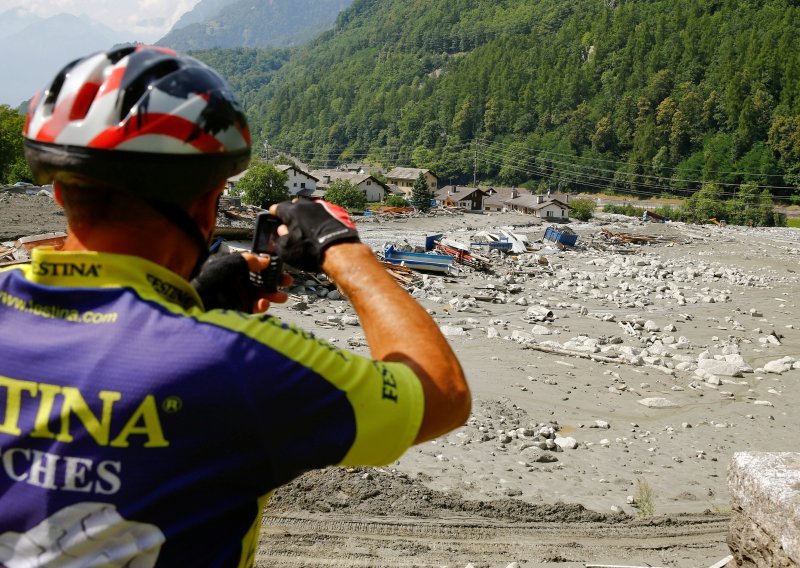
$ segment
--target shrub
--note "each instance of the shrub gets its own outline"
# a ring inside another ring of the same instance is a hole
[[[279,171],[271,164],[263,162],[253,162],[241,180],[236,184],[233,193],[242,196],[242,200],[246,203],[262,207],[267,207],[272,204],[287,200],[291,197],[285,185],[289,177],[283,172]]]
[[[346,180],[335,180],[328,188],[325,194],[325,200],[349,210],[354,210],[363,211],[367,204],[367,200],[366,195]]]
[[[570,215],[575,218],[581,221],[587,221],[592,218],[596,206],[594,201],[590,199],[577,199],[569,202]]]
[[[390,207],[408,207],[409,204],[407,200],[401,196],[397,195],[391,195],[386,198],[384,204]]]
[[[654,493],[652,488],[645,479],[640,479],[637,483],[637,487],[633,506],[637,511],[637,515],[641,517],[648,517],[654,515],[655,511],[654,498]]]

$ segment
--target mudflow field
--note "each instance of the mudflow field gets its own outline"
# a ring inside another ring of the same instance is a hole
[[[467,425],[440,439],[411,449],[397,462],[383,468],[332,469],[308,474],[278,491],[267,508],[256,565],[266,567],[473,567],[544,566],[583,567],[586,563],[705,568],[726,556],[728,497],[725,472],[736,451],[796,451],[800,417],[790,409],[800,404],[800,322],[796,316],[800,293],[800,230],[645,224],[627,218],[602,215],[591,222],[571,224],[579,236],[577,249],[563,252],[548,248],[536,253],[494,258],[492,274],[472,272],[456,277],[427,276],[410,287],[413,294],[441,325],[463,364],[473,392],[473,414]],[[439,233],[466,242],[475,231],[505,227],[540,242],[545,228],[529,216],[513,214],[423,217],[358,223],[363,239],[377,250],[388,241],[421,245],[426,234]],[[290,303],[272,308],[277,315],[345,348],[368,354],[362,331],[347,302],[327,298],[309,283],[293,288]],[[24,223],[25,214],[8,199],[0,204],[0,234],[7,235],[9,222]],[[36,230],[63,230],[63,222],[44,200],[35,210],[60,226],[36,226]],[[641,245],[608,239],[601,230],[652,237]]]

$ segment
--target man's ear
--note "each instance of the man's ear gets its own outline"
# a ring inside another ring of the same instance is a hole
[[[199,225],[203,233],[210,236],[216,226],[217,211],[219,198],[225,186],[221,186],[210,191],[197,198],[192,202],[187,211]]]

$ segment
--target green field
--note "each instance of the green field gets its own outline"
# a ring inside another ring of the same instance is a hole
[[[800,228],[800,218],[791,218],[787,219],[787,226],[794,228]]]

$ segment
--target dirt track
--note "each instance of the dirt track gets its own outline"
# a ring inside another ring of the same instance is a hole
[[[724,540],[727,523],[725,517],[702,517],[682,518],[664,525],[630,524],[620,525],[596,524],[482,523],[478,520],[450,519],[423,520],[407,518],[359,518],[332,516],[299,516],[293,517],[278,516],[269,519],[262,529],[261,546],[257,559],[257,566],[282,568],[299,567],[443,567],[461,568],[470,563],[476,567],[504,568],[514,561],[523,566],[556,565],[573,568],[583,567],[588,562],[611,564],[700,567],[712,565],[697,559],[703,557],[720,559],[726,554],[720,542]]]
[[[638,520],[621,515],[604,515],[584,509],[580,505],[528,503],[514,499],[475,502],[455,493],[434,492],[423,483],[425,475],[414,478],[394,470],[363,468],[337,469],[311,473],[279,490],[269,506],[261,534],[257,566],[282,568],[349,567],[439,567],[462,568],[470,563],[475,567],[504,568],[514,561],[525,567],[556,564],[566,567],[583,567],[586,562],[663,565],[690,567],[709,566],[707,559],[721,559],[725,554],[724,541],[728,518],[723,515],[695,515]]]

